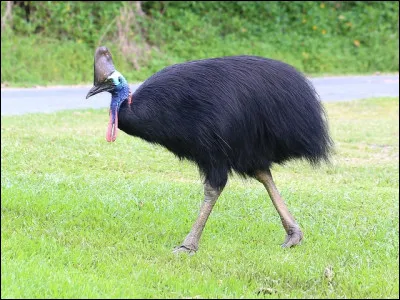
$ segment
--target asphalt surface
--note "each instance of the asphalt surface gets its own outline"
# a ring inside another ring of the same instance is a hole
[[[100,93],[88,99],[84,99],[91,86],[79,87],[61,87],[39,88],[1,88],[1,115],[19,115],[29,113],[49,113],[62,110],[96,108],[104,108],[109,106],[111,97],[109,93]],[[399,75],[375,75],[373,76],[353,76],[335,77],[313,78],[311,79],[318,93],[323,101],[346,101],[374,97],[399,97]],[[132,92],[140,85],[131,85]]]

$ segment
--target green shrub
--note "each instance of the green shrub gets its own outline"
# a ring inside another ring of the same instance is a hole
[[[170,64],[209,57],[240,54],[257,55],[278,59],[291,64],[309,74],[337,74],[341,73],[392,72],[398,71],[398,20],[399,2],[367,1],[278,2],[220,1],[143,1],[142,6],[145,16],[133,15],[134,19],[128,20],[125,11],[135,12],[135,2],[100,2],[84,1],[46,2],[20,1],[13,9],[12,29],[2,33],[2,83],[20,84],[87,83],[92,80],[92,60],[94,49],[101,43],[112,49],[118,68],[132,81],[141,81],[160,69]],[[129,45],[121,51],[120,45],[124,43]],[[5,9],[5,2],[2,2],[2,16]],[[123,32],[121,23],[126,27]]]

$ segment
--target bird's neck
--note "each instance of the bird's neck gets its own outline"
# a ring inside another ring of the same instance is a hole
[[[115,90],[111,92],[112,96],[110,107],[111,110],[113,110],[113,108],[119,110],[119,108],[122,102],[128,99],[130,90],[129,91],[129,86],[127,82],[125,81],[115,88]]]
[[[122,77],[123,79],[121,83],[111,92],[112,96],[110,106],[110,118],[107,130],[106,136],[107,142],[114,142],[117,136],[118,126],[118,116],[120,108],[122,103],[129,98],[129,86],[125,79]]]

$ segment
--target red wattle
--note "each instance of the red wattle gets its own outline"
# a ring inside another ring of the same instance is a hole
[[[110,117],[106,134],[106,138],[107,142],[114,142],[116,139],[118,131],[118,113],[115,113],[115,122],[113,122],[113,114],[111,110],[110,111],[109,113]]]

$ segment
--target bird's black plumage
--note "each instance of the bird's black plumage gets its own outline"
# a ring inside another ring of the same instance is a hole
[[[110,120],[106,137],[109,142],[116,140],[117,127],[129,134],[163,146],[182,159],[187,159],[197,164],[201,173],[204,177],[204,201],[198,218],[182,244],[176,251],[192,252],[197,250],[201,234],[209,216],[232,171],[244,176],[254,177],[264,185],[280,216],[287,236],[283,246],[290,247],[299,243],[302,239],[303,235],[293,216],[289,212],[275,185],[270,170],[271,164],[282,163],[291,159],[305,159],[315,164],[322,160],[328,160],[329,154],[332,144],[323,107],[312,85],[303,75],[290,65],[275,60],[252,56],[237,56],[199,60],[169,66],[150,77],[130,96],[128,81],[114,68],[111,55],[106,47],[100,47],[96,50],[94,65],[94,84],[86,98],[103,91],[109,91],[112,96],[110,107]]]
[[[279,61],[253,56],[234,56],[193,61],[167,67],[147,79],[133,94],[131,105],[126,101],[122,103],[119,113],[119,128],[128,134],[140,137],[150,142],[162,145],[181,158],[189,159],[197,164],[201,172],[213,187],[221,187],[225,185],[229,172],[234,171],[242,175],[253,176],[255,171],[268,169],[272,163],[281,163],[294,158],[304,158],[314,163],[328,158],[331,141],[329,136],[323,108],[314,89],[308,80],[291,66]]]

